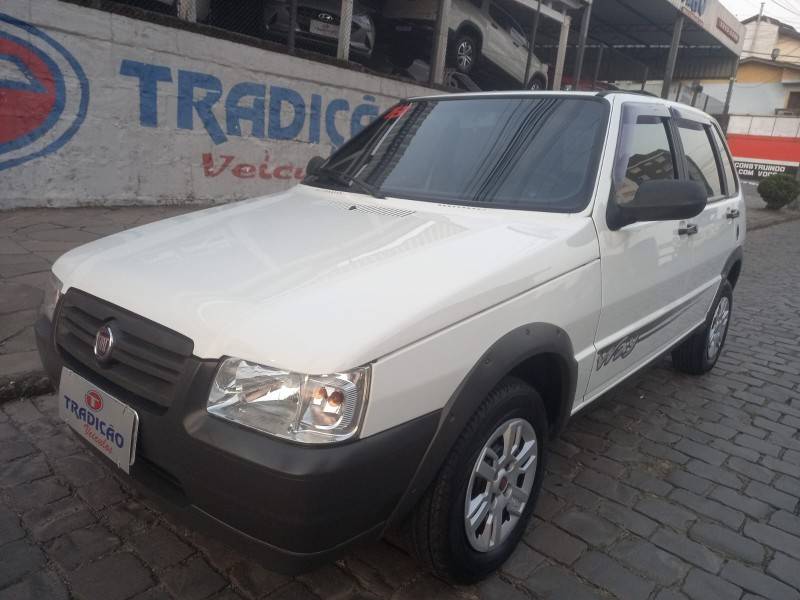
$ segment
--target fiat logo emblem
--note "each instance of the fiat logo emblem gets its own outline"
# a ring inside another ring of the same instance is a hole
[[[103,402],[102,398],[99,393],[95,390],[91,390],[86,394],[84,399],[86,404],[91,410],[96,412],[101,410],[103,406]]]
[[[111,329],[108,325],[103,325],[96,334],[94,346],[94,354],[97,360],[101,362],[109,361],[113,348],[115,342],[113,333]]]
[[[328,22],[329,23],[334,21],[334,17],[332,15],[322,12],[324,13],[319,13],[318,18],[322,21]]]

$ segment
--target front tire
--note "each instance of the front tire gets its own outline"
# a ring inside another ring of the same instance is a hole
[[[700,375],[708,372],[714,367],[721,353],[727,335],[732,309],[732,287],[728,281],[724,279],[713,303],[705,326],[688,338],[672,351],[672,359],[674,367],[678,370],[689,374]]]
[[[461,584],[473,583],[485,577],[500,567],[511,554],[525,531],[534,509],[543,478],[547,424],[544,406],[540,396],[532,387],[517,378],[506,377],[488,396],[467,425],[448,456],[436,479],[420,502],[411,518],[411,543],[417,557],[442,578]]]

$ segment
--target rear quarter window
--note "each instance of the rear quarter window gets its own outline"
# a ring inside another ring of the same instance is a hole
[[[726,144],[716,128],[712,126],[711,130],[718,152],[722,165],[726,183],[727,196],[733,195],[738,192],[738,180],[731,157]]]
[[[710,126],[681,119],[678,123],[678,133],[680,137],[687,163],[689,178],[703,185],[708,197],[722,196],[722,181],[715,151],[711,141]]]

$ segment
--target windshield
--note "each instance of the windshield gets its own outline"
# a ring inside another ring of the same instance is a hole
[[[608,103],[594,97],[528,96],[513,97],[452,98],[416,100],[394,106],[339,149],[305,183],[311,185],[371,194],[377,197],[388,196],[436,202],[559,212],[575,212],[587,207],[593,189],[608,113]]]

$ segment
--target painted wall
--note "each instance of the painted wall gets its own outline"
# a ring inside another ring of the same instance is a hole
[[[737,170],[743,179],[761,179],[776,173],[784,173],[797,176],[800,165],[800,118],[794,117],[732,115],[729,122],[727,136],[730,148],[735,160]]]
[[[0,207],[147,204],[233,200],[276,192],[290,186],[302,177],[309,157],[328,154],[400,98],[432,93],[429,89],[392,80],[52,0],[4,0],[0,5]]]

